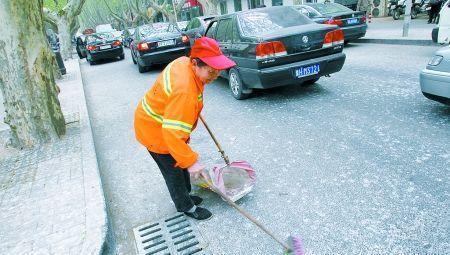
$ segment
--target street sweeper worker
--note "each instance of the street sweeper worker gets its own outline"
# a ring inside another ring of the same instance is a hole
[[[205,37],[196,40],[191,49],[190,57],[181,57],[168,64],[151,88],[140,101],[135,112],[134,126],[136,139],[146,148],[159,167],[177,211],[183,212],[188,216],[200,220],[207,220],[213,215],[209,210],[197,206],[202,202],[202,198],[190,195],[191,188],[190,175],[197,178],[206,167],[200,161],[200,157],[188,144],[191,132],[195,129],[201,111],[203,107],[203,94],[204,86],[218,78],[221,70],[228,69],[236,65],[233,61],[224,56],[215,40]]]

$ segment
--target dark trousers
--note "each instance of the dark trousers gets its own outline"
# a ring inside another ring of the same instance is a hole
[[[176,162],[173,157],[169,154],[159,154],[148,151],[153,158],[157,164],[162,174],[165,181],[171,197],[173,201],[178,212],[185,212],[190,210],[194,205],[194,204],[189,195],[191,188],[190,177],[187,169],[183,169],[175,166]]]

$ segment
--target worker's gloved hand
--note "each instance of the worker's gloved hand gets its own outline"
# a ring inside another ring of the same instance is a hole
[[[192,166],[188,168],[188,171],[190,174],[194,179],[198,179],[201,175],[204,169],[205,171],[206,167],[206,166],[202,164],[198,161],[192,165]]]

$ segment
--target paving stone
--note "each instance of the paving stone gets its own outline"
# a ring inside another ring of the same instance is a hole
[[[100,254],[106,235],[106,214],[102,189],[96,161],[96,157],[89,122],[79,68],[77,60],[66,64],[67,71],[75,74],[58,83],[62,90],[59,96],[63,111],[66,117],[66,135],[56,141],[31,149],[15,151],[9,156],[0,159],[0,254]],[[82,253],[85,249],[95,253]],[[88,173],[86,180],[84,173]]]

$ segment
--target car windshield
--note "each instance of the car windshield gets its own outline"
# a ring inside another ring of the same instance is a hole
[[[189,22],[187,21],[180,21],[182,22],[177,22],[178,28],[181,30],[185,29],[187,26]]]
[[[306,15],[311,18],[319,17],[322,16],[318,11],[311,7],[306,5],[302,5],[304,6],[294,6],[294,8],[295,8],[301,12],[301,13]],[[302,8],[303,9],[307,10],[308,13],[306,14],[302,12]]]
[[[310,6],[317,10],[317,11],[323,15],[327,14],[331,14],[335,13],[352,11],[352,10],[342,5],[333,3],[328,3],[326,4],[310,4]]]
[[[169,23],[153,23],[153,24],[141,26],[139,30],[140,34],[144,37],[148,36],[152,34],[158,33],[165,32],[168,30]]]
[[[87,37],[87,43],[95,42],[97,41],[110,40],[114,38],[114,35],[111,33],[95,33],[97,34],[92,34]]]
[[[293,7],[280,7],[264,8],[256,9],[252,11],[239,14],[239,20],[242,30],[243,34],[247,36],[254,36],[275,31],[279,29],[284,28],[308,24],[313,23],[312,21],[298,11],[292,8]]]

